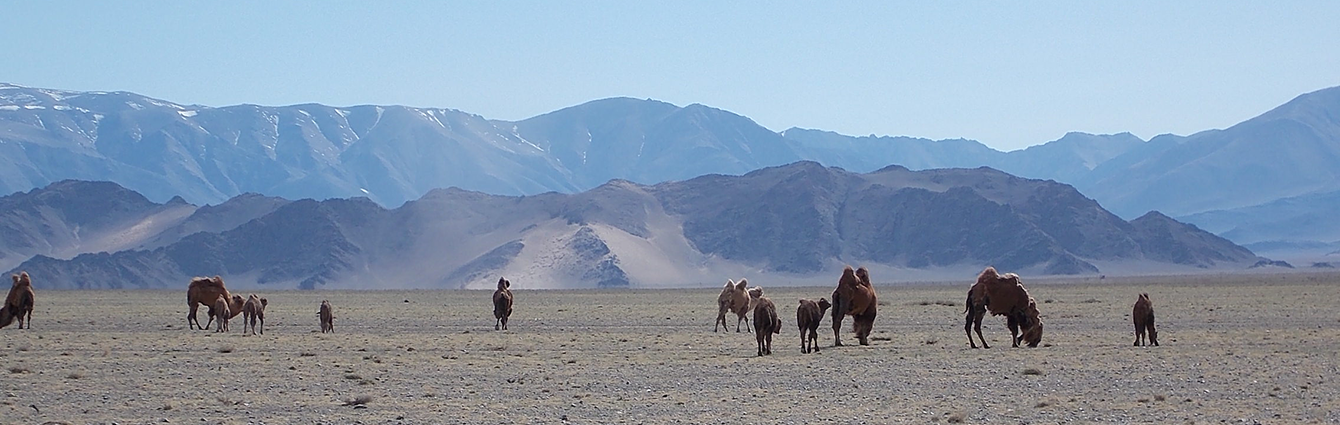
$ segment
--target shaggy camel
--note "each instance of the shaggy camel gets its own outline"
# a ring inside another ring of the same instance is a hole
[[[1143,345],[1146,333],[1148,334],[1148,343],[1158,347],[1157,332],[1155,328],[1155,317],[1152,302],[1147,293],[1141,293],[1134,305],[1132,316],[1134,323],[1136,338],[1133,346],[1138,346]]]
[[[868,339],[873,327],[877,312],[877,303],[876,294],[869,277],[868,270],[863,267],[853,270],[850,266],[846,266],[836,288],[832,294],[832,326],[835,338],[835,346],[843,346],[840,337],[840,329],[845,315],[852,315],[854,323],[853,330],[859,341],[860,345],[869,345]]]
[[[232,316],[231,313],[230,302],[225,296],[219,295],[216,300],[212,309],[211,310],[212,314],[217,315],[217,322],[215,332],[229,332],[229,321]],[[240,296],[233,296],[239,299],[240,299]]]
[[[494,314],[496,319],[495,326],[495,330],[507,330],[507,325],[509,317],[513,310],[513,304],[514,298],[510,288],[510,282],[504,278],[500,278],[497,285],[497,290],[493,293]]]
[[[992,267],[987,267],[979,276],[976,282],[969,290],[965,304],[965,330],[972,348],[977,348],[972,338],[972,331],[975,330],[983,348],[990,348],[981,334],[981,322],[987,311],[994,315],[1005,315],[1012,335],[1012,347],[1019,347],[1020,342],[1026,342],[1029,347],[1036,347],[1041,340],[1043,325],[1035,301],[1023,286],[1018,275],[1011,273],[1001,275]],[[1018,333],[1022,328],[1023,334]]]
[[[817,343],[817,329],[820,325],[823,316],[831,306],[828,300],[824,298],[820,298],[818,302],[811,300],[803,299],[799,300],[799,305],[797,309],[797,323],[800,331],[801,341],[801,353],[817,352],[819,349]]]
[[[738,284],[728,279],[725,286],[719,295],[718,300],[719,312],[717,321],[714,325],[714,332],[721,328],[729,329],[726,319],[726,312],[734,312],[737,316],[737,332],[741,330],[740,322],[744,323],[746,332],[750,331],[748,313],[752,310],[754,301],[762,296],[762,287],[745,288],[748,284],[747,279],[741,278]]]
[[[333,320],[335,317],[333,314],[333,308],[327,300],[323,300],[319,308],[318,314],[322,333],[334,332]]]
[[[256,335],[257,331],[257,320],[259,319],[260,325],[260,329],[259,333],[263,335],[264,331],[264,310],[268,303],[267,298],[261,298],[254,294],[250,294],[242,306],[244,322],[244,335],[246,334],[248,322],[251,328],[250,335]]]
[[[34,308],[35,296],[31,283],[30,276],[25,271],[17,275],[12,275],[13,284],[5,300],[5,304],[0,307],[0,328],[6,327],[17,319],[18,323],[18,329],[24,329],[27,322],[27,328],[31,329],[31,314]]]
[[[771,355],[771,349],[772,335],[776,333],[780,333],[781,326],[781,322],[776,310],[775,306],[771,300],[765,297],[760,297],[755,304],[754,309],[754,326],[755,334],[758,346],[758,356]]]
[[[229,304],[231,313],[230,318],[242,313],[243,302],[240,297],[233,297],[227,290],[221,277],[217,275],[211,278],[201,277],[194,277],[188,285],[187,301],[188,307],[188,325],[193,329],[208,330],[217,315],[213,302],[220,296],[229,299],[237,300],[236,304]],[[197,310],[200,305],[206,306],[209,310],[207,315],[209,319],[203,327],[199,324],[197,318]]]

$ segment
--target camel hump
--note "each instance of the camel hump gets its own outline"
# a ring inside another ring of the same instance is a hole
[[[29,275],[26,271],[22,271],[19,275],[19,281],[24,284],[30,284],[31,280]]]
[[[509,281],[504,277],[500,277],[499,282],[498,280],[497,289],[502,290],[510,288],[510,281]]]
[[[735,284],[733,280],[731,279],[727,279],[724,289],[729,289],[734,288]]]
[[[735,286],[736,289],[742,291],[746,289],[748,283],[746,278],[741,278]]]

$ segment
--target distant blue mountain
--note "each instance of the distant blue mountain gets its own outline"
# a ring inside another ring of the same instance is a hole
[[[1119,216],[1130,219],[1154,210],[1221,232],[1241,242],[1290,238],[1311,233],[1327,206],[1311,203],[1340,184],[1340,87],[1305,94],[1262,115],[1229,128],[1185,136],[1163,135],[1146,142],[1130,134],[1098,135],[1070,133],[1055,141],[1005,153],[971,140],[932,140],[907,137],[859,137],[795,128],[775,133],[738,114],[697,104],[681,107],[658,101],[621,98],[598,100],[515,122],[492,120],[457,110],[395,106],[333,107],[313,104],[276,107],[242,105],[219,108],[178,104],[123,92],[73,92],[0,84],[0,194],[24,191],[67,179],[114,181],[160,203],[177,195],[195,204],[218,203],[245,192],[292,199],[367,198],[384,207],[395,207],[437,188],[453,187],[501,195],[532,195],[548,192],[577,193],[619,178],[641,184],[688,180],[706,174],[741,175],[757,169],[806,160],[866,173],[895,163],[913,170],[989,166],[1019,176],[1069,183]],[[1290,208],[1309,211],[1289,220],[1223,226],[1221,217],[1241,217],[1225,211],[1264,206],[1289,197],[1307,205]]]

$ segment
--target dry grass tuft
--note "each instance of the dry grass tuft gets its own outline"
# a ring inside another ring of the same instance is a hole
[[[1159,401],[1161,402],[1166,400],[1166,397],[1162,395],[1155,395],[1154,398],[1155,401]]]
[[[65,377],[68,379],[79,379],[84,378],[82,374],[78,372],[72,372]]]
[[[956,412],[951,414],[946,418],[947,422],[952,423],[960,423],[964,422],[966,418],[966,414],[962,412]]]
[[[1023,370],[1023,374],[1026,375],[1043,375],[1043,371],[1039,369],[1035,368],[1027,368]]]
[[[345,406],[352,406],[365,405],[373,400],[373,397],[369,395],[362,395],[356,397],[352,399],[345,400],[342,405]]]
[[[234,347],[230,346],[222,346],[217,349],[217,352],[222,353],[232,353],[235,349]]]
[[[30,370],[26,368],[22,367],[12,367],[10,368],[9,369],[10,373],[15,374],[26,373],[30,372]]]

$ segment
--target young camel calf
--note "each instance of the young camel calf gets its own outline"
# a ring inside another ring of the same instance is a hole
[[[819,349],[817,343],[817,331],[824,314],[831,305],[828,300],[824,298],[820,298],[818,302],[806,299],[799,300],[799,305],[797,309],[797,323],[800,331],[801,339],[801,353],[817,352]]]
[[[213,311],[217,322],[215,332],[229,332],[229,320],[232,316],[228,298],[223,295],[219,295],[215,301]],[[236,297],[240,299],[240,296],[234,296]]]
[[[775,333],[780,333],[781,323],[774,304],[771,300],[765,297],[759,297],[756,301],[754,308],[754,326],[755,334],[758,345],[758,356],[771,355],[771,349],[772,335]]]

